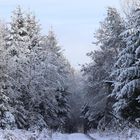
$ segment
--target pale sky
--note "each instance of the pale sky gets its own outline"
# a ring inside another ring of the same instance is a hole
[[[93,34],[99,25],[99,22],[102,21],[106,14],[106,10],[108,6],[112,6],[118,8],[120,7],[120,0],[0,0],[0,18],[6,20],[4,21],[9,21],[12,14],[11,13],[15,8],[17,5],[21,5],[21,6],[25,11],[28,10],[32,11],[36,15],[39,20],[42,27],[44,33],[47,33],[51,26],[53,26],[53,30],[54,30],[57,36],[59,43],[65,51],[64,52],[65,55],[68,59],[72,65],[74,67],[78,69],[81,68],[77,65],[79,64],[83,64],[90,61],[89,60],[89,59],[86,55],[86,53],[92,50],[96,49],[96,46],[92,45],[93,38]]]

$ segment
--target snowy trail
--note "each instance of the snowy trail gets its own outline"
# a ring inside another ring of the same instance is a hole
[[[72,134],[66,135],[61,134],[55,135],[53,136],[53,140],[96,140],[94,139],[93,139],[90,137],[84,134],[80,133],[76,133]]]
[[[140,130],[126,131],[122,133],[113,133],[109,132],[107,133],[95,132],[90,134],[90,136],[82,133],[65,134],[59,133],[53,133],[45,129],[41,132],[38,131],[34,132],[23,130],[17,130],[19,129],[15,130],[0,130],[0,140],[33,140],[140,140]]]
[[[77,134],[72,134],[68,136],[68,140],[91,140],[89,137],[84,134],[79,134],[81,133]]]
[[[101,134],[97,132],[97,133],[92,134],[88,135],[83,134],[81,133],[65,134],[58,133],[53,135],[52,139],[50,140],[140,140],[140,138],[139,134],[132,136],[134,137],[130,136],[130,138],[128,134],[122,135],[123,134],[118,135],[120,134],[107,134],[109,133],[105,134],[103,134],[105,133]]]

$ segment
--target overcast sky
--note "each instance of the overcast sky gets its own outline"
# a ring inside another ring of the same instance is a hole
[[[57,38],[59,42],[65,51],[64,52],[64,53],[68,59],[75,68],[79,68],[78,64],[83,64],[89,61],[88,56],[87,58],[86,53],[97,48],[91,43],[93,40],[93,34],[99,25],[99,21],[102,21],[106,14],[106,10],[108,6],[112,6],[118,8],[120,7],[120,0],[0,0],[0,18],[9,21],[11,15],[11,11],[18,5],[21,5],[24,10],[28,10],[33,11],[39,20],[42,25],[43,31],[46,34],[52,25],[54,30],[57,36]]]

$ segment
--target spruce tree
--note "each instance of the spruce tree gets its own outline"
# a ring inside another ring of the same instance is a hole
[[[27,74],[26,76],[25,66],[27,65],[28,59],[26,55],[28,53],[28,49],[25,42],[26,42],[27,36],[27,32],[26,28],[24,15],[20,7],[17,7],[15,11],[13,13],[12,20],[10,24],[9,35],[8,39],[7,37],[8,44],[6,44],[7,46],[7,54],[5,58],[7,62],[8,75],[15,81],[15,88],[13,88],[13,95],[11,94],[10,96],[14,102],[15,113],[16,123],[17,123],[19,128],[23,128],[27,127],[27,113],[25,113],[26,111],[24,108],[23,102],[20,100],[19,100],[22,95],[23,95],[22,91],[22,87],[25,87],[26,89]]]
[[[87,94],[86,94],[89,110],[87,114],[88,114],[86,119],[90,122],[90,126],[92,125],[96,128],[98,126],[98,122],[103,119],[101,117],[105,117],[107,113],[104,112],[108,111],[104,109],[106,109],[106,105],[108,101],[108,94],[109,94],[107,89],[105,86],[105,81],[111,81],[110,76],[109,78],[110,73],[114,67],[113,65],[114,65],[116,59],[119,52],[123,47],[124,49],[125,44],[121,36],[120,35],[125,28],[124,26],[124,22],[115,8],[110,8],[110,6],[107,10],[107,15],[103,22],[100,23],[100,27],[99,28],[95,33],[95,39],[94,43],[98,46],[100,47],[100,49],[93,52],[86,54],[91,58],[92,62],[88,64],[83,66],[82,70],[84,75],[86,79],[87,89]],[[93,125],[94,123],[97,125]]]
[[[126,42],[126,48],[121,51],[118,57],[118,59],[115,65],[117,70],[113,71],[112,76],[115,76],[116,78],[113,92],[112,93],[112,97],[113,95],[116,99],[116,101],[113,107],[114,107],[114,113],[120,117],[124,118],[131,121],[135,122],[136,119],[140,117],[139,110],[140,105],[139,102],[139,96],[140,87],[139,89],[140,79],[139,65],[140,49],[140,38],[139,40],[140,33],[139,29],[140,25],[140,9],[138,8],[134,10],[133,10],[131,14],[131,16],[128,21],[127,28],[127,29],[122,35],[123,37]]]

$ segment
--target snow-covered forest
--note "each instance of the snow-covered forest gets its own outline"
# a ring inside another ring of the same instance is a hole
[[[73,68],[68,60],[65,56],[62,48],[57,40],[59,38],[51,28],[47,34],[42,33],[42,27],[37,18],[32,12],[26,12],[19,6],[16,7],[11,14],[11,18],[10,21],[0,21],[0,140],[87,140],[92,139],[100,140],[104,139],[111,140],[140,140],[140,80],[140,1],[131,1],[123,8],[123,13],[112,7],[108,7],[106,11],[106,17],[99,23],[99,27],[94,33],[93,40],[90,41],[99,48],[86,54],[90,58],[90,62],[82,65],[80,71]]]

